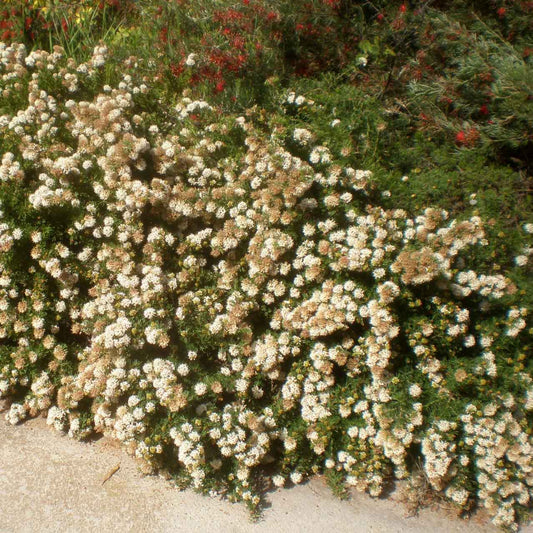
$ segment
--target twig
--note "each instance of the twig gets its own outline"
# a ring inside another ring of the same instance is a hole
[[[104,485],[106,481],[108,481],[120,468],[120,463],[115,466],[111,468],[105,477],[102,482],[102,485]]]

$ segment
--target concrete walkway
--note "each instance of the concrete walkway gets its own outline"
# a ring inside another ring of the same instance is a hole
[[[104,438],[92,443],[81,443],[70,439],[47,427],[43,419],[36,419],[15,427],[6,423],[0,414],[0,531],[8,533],[33,532],[133,532],[137,533],[190,532],[242,533],[246,532],[307,533],[341,532],[362,533],[370,532],[403,533],[411,532],[438,533],[490,533],[498,530],[482,519],[462,521],[443,510],[422,510],[417,517],[406,517],[406,508],[393,500],[374,500],[362,494],[355,494],[348,502],[336,499],[321,478],[295,488],[279,490],[268,495],[270,505],[259,522],[251,523],[245,506],[199,495],[191,491],[179,491],[159,477],[141,475],[133,459],[114,443]],[[103,479],[120,463],[120,468],[102,485]],[[527,526],[522,532],[533,533],[533,527]]]

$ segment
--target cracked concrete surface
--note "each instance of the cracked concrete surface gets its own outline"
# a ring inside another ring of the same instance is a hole
[[[377,500],[356,492],[349,501],[337,500],[321,478],[293,488],[277,490],[267,496],[270,505],[259,522],[251,523],[245,506],[199,495],[189,490],[179,491],[159,477],[141,475],[134,459],[126,454],[119,446],[105,438],[89,443],[77,442],[47,427],[44,419],[39,418],[14,427],[5,422],[2,415],[0,422],[0,527],[1,533],[44,532],[148,532],[152,533],[175,532],[207,532],[234,533],[257,532],[296,533],[300,532],[403,533],[419,532],[444,533],[489,533],[499,531],[482,518],[464,521],[443,510],[422,510],[417,517],[407,517],[405,507],[393,499]],[[119,463],[121,467],[102,485],[103,480]],[[533,533],[533,526],[522,527],[523,533]]]

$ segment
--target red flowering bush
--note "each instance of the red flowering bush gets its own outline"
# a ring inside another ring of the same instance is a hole
[[[36,31],[42,31],[46,28],[46,24],[41,12],[41,7],[34,7],[34,3],[29,0],[23,0],[17,3],[6,3],[5,8],[0,13],[0,40],[6,42],[10,42],[14,40],[33,40],[36,36]]]
[[[421,132],[428,138],[466,148],[480,147],[498,162],[521,161],[521,165],[530,165],[528,155],[532,146],[533,82],[530,39],[533,4],[529,2],[493,1],[470,2],[393,2],[387,1],[364,3],[357,12],[355,2],[345,2],[344,12],[354,21],[362,18],[358,60],[346,73],[350,82],[385,102],[389,108],[395,109],[392,118],[402,116],[395,126],[413,133]]]
[[[147,19],[156,24],[157,41],[155,45],[169,67],[167,71],[175,77],[178,85],[203,86],[206,92],[221,93],[230,89],[234,96],[239,96],[241,90],[250,90],[254,99],[261,98],[262,87],[267,79],[273,77],[281,79],[291,76],[309,76],[330,70],[339,70],[348,64],[356,52],[357,34],[349,18],[341,9],[343,3],[339,0],[312,0],[308,2],[299,1],[288,4],[280,1],[244,0],[238,4],[215,4],[208,2],[197,3],[186,0],[177,4],[168,3],[152,9],[149,5],[145,6]],[[188,71],[187,66],[194,66],[193,71]]]
[[[533,69],[522,40],[517,39],[515,43],[506,40],[479,19],[471,28],[442,14],[434,13],[422,37],[421,49],[410,63],[407,70],[413,75],[407,86],[412,109],[424,114],[424,129],[436,132],[456,132],[456,144],[472,148],[478,141],[499,149],[501,157],[511,153],[515,157],[522,157],[532,144],[533,93],[531,89],[533,81]]]

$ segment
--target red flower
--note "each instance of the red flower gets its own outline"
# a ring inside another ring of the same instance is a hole
[[[500,7],[497,11],[499,18],[503,18],[505,16],[506,12],[506,8],[504,7]]]
[[[184,66],[180,64],[181,65],[179,65],[174,64],[170,66],[170,69],[173,75],[177,77],[181,75],[182,74],[184,70]]]
[[[233,39],[232,45],[236,48],[240,50],[243,50],[245,45],[245,41],[243,37],[239,36],[238,36]]]
[[[215,87],[215,92],[219,93],[223,91],[226,85],[224,80],[222,80],[218,82]]]
[[[68,31],[68,24],[66,19],[64,17],[61,21],[61,26],[64,32],[67,33]]]
[[[406,24],[405,20],[402,18],[398,17],[392,22],[391,27],[395,30],[400,30],[404,28],[405,28]]]
[[[399,8],[401,13],[405,13],[407,10],[407,8],[405,4],[401,4],[400,8]]]
[[[380,12],[377,16],[377,18],[378,22],[382,22],[383,18],[384,20],[384,15],[381,13]]]
[[[455,138],[456,144],[465,146],[470,147],[474,146],[480,137],[479,131],[475,128],[470,128],[465,131],[460,131],[457,133]]]
[[[489,112],[488,108],[486,104],[484,104],[479,108],[479,112],[483,115],[488,115],[489,113]]]
[[[470,128],[467,132],[466,144],[470,147],[475,145],[478,140],[479,140],[480,136],[479,131],[475,128]]]

